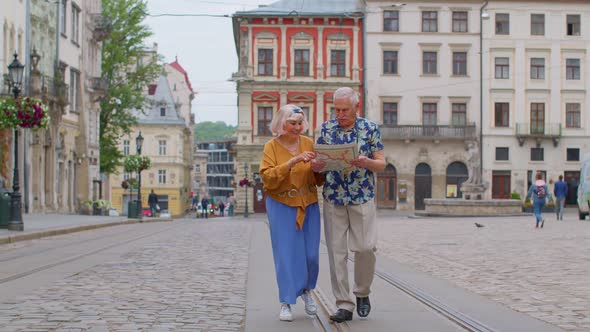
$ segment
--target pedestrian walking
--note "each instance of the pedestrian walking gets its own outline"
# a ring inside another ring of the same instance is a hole
[[[563,176],[559,174],[559,180],[555,182],[554,186],[554,190],[555,204],[557,220],[563,220],[563,216],[565,204],[566,197],[568,193],[568,187],[567,183],[563,180]]]
[[[312,315],[316,313],[317,308],[310,291],[316,287],[319,269],[320,217],[316,185],[321,185],[321,175],[313,173],[310,162],[315,156],[313,149],[313,140],[301,134],[307,130],[308,124],[303,111],[298,106],[287,104],[275,113],[271,122],[271,132],[276,136],[265,144],[260,169],[260,173],[264,190],[267,194],[266,203],[277,283],[279,290],[280,313],[278,318],[283,321],[293,321],[291,306],[296,303],[297,297],[302,296],[306,313]]]
[[[201,201],[202,216],[208,219],[208,210],[209,200],[206,198],[208,197],[203,197]]]
[[[227,200],[228,208],[228,216],[234,216],[234,210],[236,203],[235,196],[234,198],[233,193],[229,193],[228,196]]]
[[[198,195],[194,194],[196,195],[193,195],[191,205],[191,211],[197,211],[198,214],[197,208],[198,204]]]
[[[150,215],[151,217],[155,217],[158,210],[158,198],[153,189],[152,189],[148,197],[148,204],[150,208]]]
[[[220,216],[222,216],[223,218],[224,214],[225,205],[224,203],[221,199],[218,205],[219,210],[220,212]]]
[[[344,87],[336,90],[333,97],[336,117],[323,123],[316,143],[334,145],[352,143],[357,144],[359,156],[351,162],[352,168],[340,171],[326,171],[323,192],[324,202],[323,209],[325,236],[329,260],[332,288],[336,301],[337,312],[330,316],[331,321],[340,322],[352,319],[355,303],[350,294],[347,263],[349,249],[355,254],[354,271],[354,285],[353,292],[356,297],[357,314],[361,317],[367,317],[371,309],[369,296],[375,270],[377,237],[376,222],[376,209],[374,199],[375,173],[384,170],[386,165],[380,131],[376,124],[358,116],[359,96],[352,88]],[[321,171],[325,166],[324,161],[314,160],[311,167],[315,171]]]
[[[543,174],[538,171],[535,177],[535,181],[530,187],[526,196],[527,200],[532,197],[533,201],[533,208],[536,220],[536,228],[544,228],[544,219],[542,216],[542,210],[546,203],[547,197],[553,203],[553,199],[550,194],[546,183],[543,178]]]

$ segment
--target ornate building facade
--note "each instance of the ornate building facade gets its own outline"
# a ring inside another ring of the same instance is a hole
[[[283,0],[249,11],[238,12],[233,15],[234,35],[239,63],[237,72],[233,74],[233,79],[237,84],[238,102],[237,155],[235,183],[246,176],[256,180],[264,144],[272,138],[269,127],[273,114],[283,105],[289,103],[299,105],[305,112],[310,124],[308,135],[313,137],[322,122],[331,117],[333,91],[342,86],[349,86],[362,94],[363,90],[363,15],[357,5],[357,1],[347,0],[325,2],[319,1],[307,1],[295,9],[290,7],[290,1]],[[246,194],[245,190],[252,190],[248,194],[250,201],[249,212],[265,212],[264,197],[261,193],[262,184],[258,182],[252,189],[237,188],[236,197],[239,203],[236,212],[244,212]]]

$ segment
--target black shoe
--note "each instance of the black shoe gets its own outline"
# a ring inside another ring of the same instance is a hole
[[[337,322],[340,323],[346,321],[352,320],[352,315],[354,314],[350,311],[343,309],[338,309],[337,312],[329,317],[331,321]]]
[[[361,317],[366,317],[370,314],[371,307],[368,295],[367,297],[358,297],[356,298],[357,304],[357,314]]]

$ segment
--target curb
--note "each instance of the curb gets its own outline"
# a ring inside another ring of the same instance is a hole
[[[61,235],[77,232],[102,228],[107,227],[140,223],[159,222],[170,222],[174,220],[171,217],[166,219],[148,219],[150,220],[142,219],[141,221],[137,219],[128,219],[124,221],[103,223],[101,224],[90,224],[57,229],[43,230],[31,233],[13,235],[0,238],[0,245],[13,243],[23,241],[38,239],[52,236]]]

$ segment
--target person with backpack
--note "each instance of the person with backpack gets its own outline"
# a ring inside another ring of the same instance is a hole
[[[533,208],[536,219],[536,228],[543,228],[544,224],[544,219],[542,216],[542,210],[548,197],[551,202],[553,202],[553,199],[550,194],[546,183],[543,179],[543,174],[538,171],[535,177],[535,181],[530,187],[526,196],[527,200],[532,197],[533,201]]]

